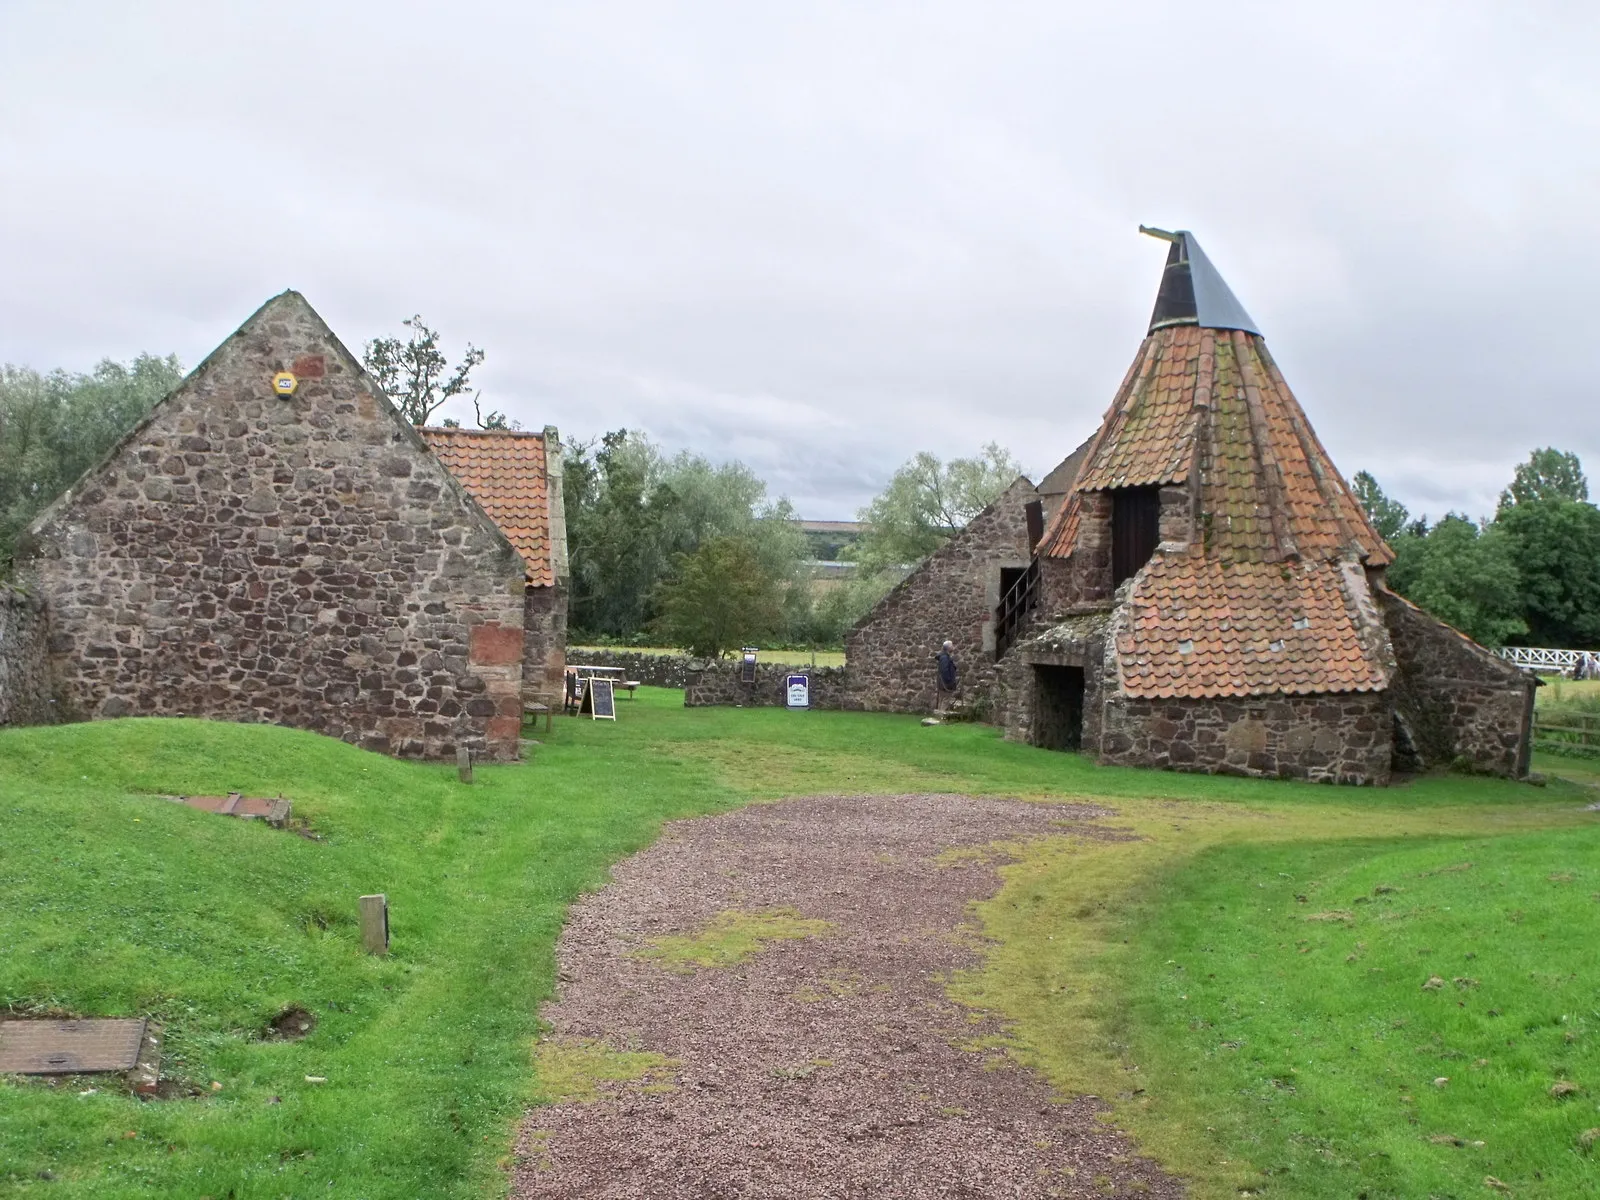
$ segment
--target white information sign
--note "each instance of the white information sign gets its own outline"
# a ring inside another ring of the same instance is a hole
[[[786,677],[786,686],[787,708],[809,708],[809,677],[802,674],[791,674]]]

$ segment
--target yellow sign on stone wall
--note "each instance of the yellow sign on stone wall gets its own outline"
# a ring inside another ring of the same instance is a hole
[[[283,371],[276,374],[273,378],[273,389],[278,396],[287,397],[293,395],[297,387],[298,382],[295,375],[287,371]]]

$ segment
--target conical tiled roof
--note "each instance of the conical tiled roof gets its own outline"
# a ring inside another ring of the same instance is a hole
[[[1393,556],[1325,451],[1265,345],[1238,303],[1187,233],[1175,239],[1154,320],[1092,443],[1072,491],[1039,542],[1041,556],[1070,559],[1083,529],[1085,492],[1157,485],[1183,485],[1190,493],[1195,517],[1189,547],[1159,552],[1136,576],[1117,640],[1125,689],[1133,695],[1200,696],[1365,690],[1386,687],[1389,671],[1361,566],[1384,566]],[[1204,289],[1213,298],[1185,316],[1171,299],[1174,258],[1182,247],[1184,269],[1207,276]]]
[[[1351,554],[1373,566],[1389,563],[1392,555],[1320,443],[1259,334],[1174,324],[1148,334],[1101,426],[1074,487],[1074,494],[1114,488],[1187,483],[1198,470],[1201,549],[1230,560],[1277,561],[1284,558],[1325,559]],[[1044,554],[1064,558],[1075,547],[1079,504],[1071,496],[1040,544]]]

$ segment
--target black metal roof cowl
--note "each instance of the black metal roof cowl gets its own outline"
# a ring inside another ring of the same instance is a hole
[[[1236,329],[1259,335],[1260,330],[1223,280],[1192,234],[1187,231],[1168,232],[1140,225],[1140,231],[1171,243],[1149,328],[1151,332],[1159,328],[1186,324],[1215,329]]]

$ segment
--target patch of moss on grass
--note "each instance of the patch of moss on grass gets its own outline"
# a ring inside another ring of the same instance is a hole
[[[930,861],[936,866],[942,868],[964,867],[970,863],[988,865],[1003,861],[1015,861],[1024,855],[1023,843],[1019,841],[997,841],[992,843],[950,847],[933,856]]]
[[[793,908],[781,907],[752,911],[726,910],[716,915],[703,930],[691,935],[670,935],[655,939],[634,954],[639,957],[657,960],[669,970],[687,974],[699,967],[725,967],[734,965],[763,950],[772,942],[821,936],[833,928],[831,922],[806,918]]]
[[[574,1101],[585,1103],[598,1099],[603,1085],[653,1079],[646,1089],[653,1091],[673,1090],[672,1085],[653,1078],[677,1065],[677,1061],[653,1052],[620,1050],[599,1039],[551,1039],[536,1043],[533,1056],[539,1087],[549,1102]]]

